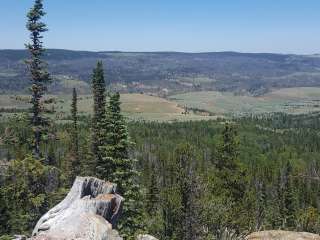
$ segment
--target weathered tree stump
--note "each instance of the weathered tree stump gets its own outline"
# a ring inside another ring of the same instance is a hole
[[[77,177],[70,191],[64,200],[49,211],[39,220],[32,234],[32,240],[62,240],[66,239],[89,240],[119,240],[121,239],[117,231],[113,230],[113,229],[121,212],[123,199],[121,196],[116,193],[116,185],[111,183],[100,180],[96,178],[88,177]]]

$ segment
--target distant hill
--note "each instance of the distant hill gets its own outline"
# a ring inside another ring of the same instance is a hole
[[[107,82],[111,83],[113,87],[125,92],[155,92],[161,94],[168,94],[185,91],[208,90],[230,91],[255,95],[263,94],[271,88],[316,86],[320,86],[320,55],[292,55],[261,53],[247,53],[225,52],[198,53],[162,52],[99,52],[56,50],[51,49],[46,51],[45,57],[49,64],[49,69],[53,76],[54,80],[50,88],[51,92],[69,92],[72,87],[77,87],[82,92],[88,92],[90,85],[90,77],[95,63],[99,60],[103,61],[105,69]],[[28,84],[28,74],[23,61],[29,56],[26,50],[0,50],[0,92],[16,92],[26,91]]]

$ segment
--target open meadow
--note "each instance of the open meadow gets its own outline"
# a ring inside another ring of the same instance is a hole
[[[159,97],[146,95],[147,94],[121,94],[122,109],[126,117],[131,120],[163,121],[181,121],[214,119],[216,117],[210,116],[205,116],[193,113],[183,114],[184,109],[178,106],[176,102],[167,100]],[[0,103],[1,115],[2,117],[7,116],[16,112],[20,112],[28,109],[29,105],[28,102],[30,98],[26,95],[0,95]],[[50,115],[55,119],[62,120],[66,119],[70,115],[71,95],[50,95],[47,97],[51,99],[51,103],[47,104],[46,108],[51,111]],[[80,115],[90,115],[92,111],[93,100],[91,95],[78,95],[78,110]]]
[[[297,87],[295,88],[285,88],[272,91],[264,95],[256,97],[250,96],[235,95],[234,93],[228,92],[207,91],[203,92],[192,92],[170,96],[169,100],[177,102],[180,105],[195,109],[200,109],[205,110],[214,114],[230,115],[256,114],[274,112],[283,112],[293,114],[315,112],[320,110],[320,88],[314,87]]]
[[[301,87],[297,88],[285,88],[272,91],[264,95],[256,97],[244,95],[236,95],[230,92],[226,92],[208,91],[184,93],[171,96],[167,99],[155,96],[151,96],[146,94],[122,94],[121,98],[123,113],[130,119],[136,120],[159,121],[175,121],[206,120],[213,119],[219,116],[224,116],[254,114],[258,114],[276,112],[283,112],[293,114],[297,114],[320,111],[320,88],[312,87]],[[28,108],[28,95],[0,95],[0,106],[2,117]],[[70,113],[71,99],[71,95],[49,95],[54,100],[46,106],[52,113],[55,119],[67,119]],[[79,95],[78,99],[79,109],[79,114],[86,115],[91,114],[93,101],[91,95]],[[187,114],[184,113],[187,108]]]

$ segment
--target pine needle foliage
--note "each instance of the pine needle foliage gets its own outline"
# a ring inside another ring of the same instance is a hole
[[[45,50],[43,46],[42,37],[43,39],[42,33],[47,32],[46,24],[41,21],[41,19],[45,14],[43,7],[43,0],[35,0],[34,5],[30,10],[27,15],[27,22],[26,26],[30,33],[30,43],[26,44],[26,47],[29,51],[30,55],[30,59],[26,61],[29,70],[31,75],[31,82],[32,84],[30,89],[32,94],[31,99],[32,108],[31,109],[31,120],[32,128],[34,133],[34,137],[32,146],[33,150],[33,153],[36,158],[40,158],[40,145],[42,136],[46,134],[47,119],[43,115],[44,108],[42,102],[44,94],[47,90],[47,86],[50,81],[50,76],[46,69],[47,65],[45,61],[42,59]]]
[[[138,184],[137,179],[139,174],[136,170],[135,165],[136,161],[130,157],[129,153],[132,143],[129,138],[128,132],[124,117],[121,113],[120,102],[120,93],[115,93],[110,95],[110,100],[107,107],[107,110],[103,125],[105,140],[105,145],[98,149],[103,152],[103,156],[98,163],[96,170],[97,170],[98,177],[109,180],[117,184],[119,192],[125,199],[122,218],[119,224],[119,228],[121,233],[125,239],[133,239],[135,235],[142,227],[142,199],[140,187]]]
[[[93,99],[94,103],[93,107],[92,130],[91,149],[93,157],[93,164],[94,164],[93,168],[95,168],[96,164],[101,161],[101,155],[100,148],[103,144],[104,138],[102,134],[102,123],[104,122],[106,107],[106,86],[105,82],[104,75],[103,65],[101,61],[98,61],[96,67],[93,71],[92,82],[92,87]]]
[[[8,229],[5,230],[11,234],[22,233],[27,234],[35,225],[40,216],[47,211],[46,184],[47,178],[46,178],[49,167],[46,167],[41,160],[37,159],[30,154],[23,159],[13,160],[10,163],[5,181],[5,183],[1,189],[1,194],[5,196],[3,204],[4,204],[6,211],[6,221]]]
[[[73,88],[72,100],[71,107],[71,116],[72,120],[71,135],[70,157],[69,182],[71,185],[76,177],[76,176],[80,174],[80,165],[79,152],[79,148],[78,117],[77,96],[77,92],[75,88]]]

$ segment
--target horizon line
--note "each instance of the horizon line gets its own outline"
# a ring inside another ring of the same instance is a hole
[[[172,53],[191,54],[195,54],[216,53],[228,53],[249,54],[265,54],[286,55],[301,55],[305,56],[320,55],[320,53],[314,52],[316,53],[300,53],[302,54],[297,53],[293,53],[273,52],[262,52],[264,51],[258,52],[253,52],[235,51],[231,50],[211,51],[179,51],[171,50],[155,51],[157,50],[151,51],[140,51],[112,50],[80,50],[76,49],[58,48],[45,48],[45,50],[58,50],[65,51],[80,52],[101,53]],[[0,51],[27,51],[27,49],[21,48],[3,48],[5,49],[0,48]]]

